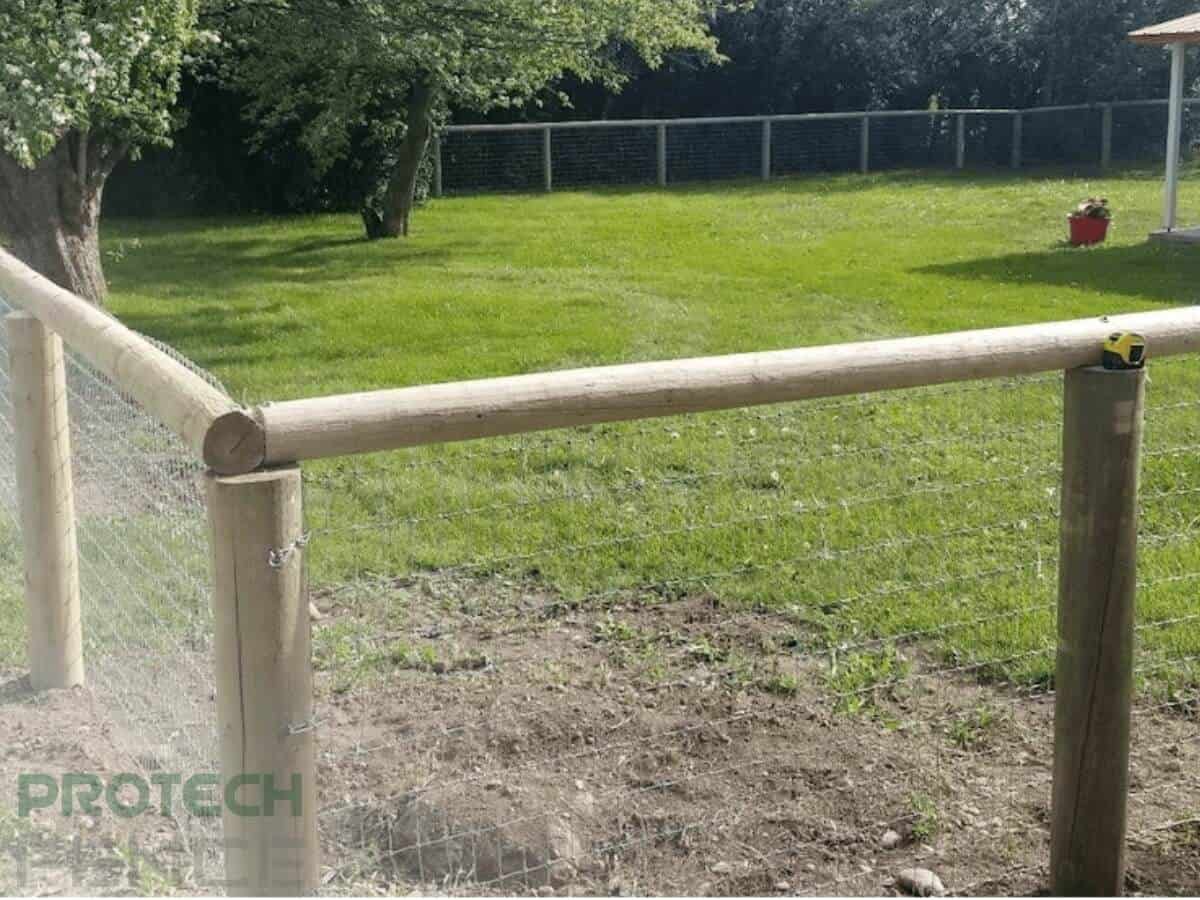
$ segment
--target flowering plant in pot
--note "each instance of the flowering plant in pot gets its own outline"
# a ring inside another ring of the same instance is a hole
[[[1107,198],[1089,198],[1078,205],[1074,212],[1069,215],[1071,245],[1077,246],[1101,243],[1106,239],[1112,215]]]

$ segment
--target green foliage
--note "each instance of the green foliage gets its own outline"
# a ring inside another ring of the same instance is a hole
[[[936,835],[940,826],[937,805],[931,797],[922,793],[916,793],[910,798],[911,810],[911,834],[914,839],[921,841],[927,841]]]
[[[992,737],[1003,721],[1001,714],[991,706],[981,705],[974,709],[957,717],[949,726],[948,735],[953,743],[961,749],[969,751],[985,746]]]
[[[851,653],[847,655],[834,655],[828,678],[829,687],[836,697],[836,707],[839,711],[852,714],[874,711],[881,694],[906,678],[911,667],[892,645],[878,650]]]
[[[166,142],[172,125],[170,112],[178,89],[180,68],[190,47],[215,36],[196,31],[199,0],[6,0],[0,20],[0,150],[30,168],[71,131],[91,132],[123,147]]]
[[[549,5],[539,0],[472,0],[451,4],[417,0],[294,0],[290,2],[230,3],[215,8],[212,19],[229,41],[220,57],[224,81],[250,97],[248,112],[256,127],[256,143],[260,146],[282,130],[295,130],[300,144],[320,174],[348,155],[358,160],[364,198],[371,195],[396,165],[414,88],[430,86],[442,115],[448,106],[479,111],[521,105],[568,73],[616,91],[627,77],[618,48],[629,48],[650,67],[657,69],[670,49],[688,48],[716,60],[715,40],[708,34],[708,20],[721,0],[574,0]]]

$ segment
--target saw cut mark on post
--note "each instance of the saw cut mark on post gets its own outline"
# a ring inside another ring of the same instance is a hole
[[[303,584],[301,490],[300,469],[294,467],[233,477],[208,476],[207,487],[214,571],[214,626],[218,724],[222,772],[222,807],[229,893],[259,897],[315,894],[319,877],[319,846],[317,837],[311,624]],[[235,809],[224,786],[239,778]]]
[[[1052,889],[1057,896],[1117,896],[1123,891],[1132,694],[1138,486],[1144,415],[1145,370],[1114,371],[1093,367],[1067,372],[1065,386],[1061,544],[1056,678],[1054,778],[1051,857]]]
[[[84,683],[80,594],[65,366],[62,341],[32,316],[19,312],[7,316],[15,461],[22,539],[28,654],[31,688],[41,690],[70,687]]]

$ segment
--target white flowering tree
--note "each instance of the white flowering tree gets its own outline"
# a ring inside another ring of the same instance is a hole
[[[448,107],[481,111],[523,104],[567,73],[618,90],[626,79],[630,55],[656,68],[668,52],[685,50],[708,62],[720,59],[709,27],[717,9],[748,5],[749,0],[379,0],[214,0],[211,9],[226,40],[225,77],[251,98],[251,113],[262,137],[279,128],[300,132],[300,144],[320,170],[350,156],[363,177],[362,215],[369,238],[407,235],[420,165],[432,135],[435,118]]]
[[[199,0],[0,0],[0,242],[30,265],[73,292],[100,304],[106,295],[97,233],[103,188],[115,165],[140,147],[169,140],[180,69],[189,47],[204,37],[196,28]]]

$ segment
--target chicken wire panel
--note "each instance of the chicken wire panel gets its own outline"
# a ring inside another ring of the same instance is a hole
[[[966,117],[965,137],[966,139],[965,162],[967,166],[1010,166],[1012,161],[1015,115],[1001,113],[999,114],[975,114]]]
[[[672,183],[717,180],[760,176],[762,171],[762,122],[753,122],[671,125],[666,128],[667,180]]]
[[[555,129],[552,134],[553,181],[555,186],[571,187],[576,186],[644,184],[654,183],[657,178],[657,129],[653,126],[610,126],[601,128]]]
[[[935,871],[953,894],[1031,894],[1044,887],[1052,751],[1062,379],[1055,375],[590,428],[385,454],[306,467],[307,571],[321,618],[315,625],[321,817],[332,891],[520,893],[546,888],[580,894],[869,894],[884,893],[901,870],[915,864]],[[1200,363],[1182,360],[1156,363],[1150,392],[1143,480],[1131,847],[1152,848],[1163,827],[1200,813],[1200,757],[1195,713],[1200,674],[1200,617],[1190,599],[1200,578],[1200,404]],[[1195,848],[1177,850],[1179,871],[1200,865]]]
[[[81,602],[84,663],[88,690],[107,726],[104,736],[138,772],[217,773],[208,529],[203,492],[203,466],[172,432],[152,420],[135,402],[75,354],[67,352],[66,370]],[[3,581],[15,584],[20,577],[21,555],[6,329],[0,341],[0,505],[3,512]],[[186,824],[215,829],[220,825],[212,819]],[[0,316],[13,311],[0,299]],[[185,814],[181,806],[175,810],[182,822]]]
[[[857,170],[860,162],[862,119],[844,119],[783,120],[772,122],[772,173],[783,176],[816,172],[841,172]]]
[[[1027,113],[1024,117],[1022,157],[1024,163],[1033,166],[1099,167],[1102,159],[1103,114],[1101,108],[1090,107],[1058,111]]]
[[[911,168],[949,168],[954,166],[956,157],[956,116],[942,114],[922,114],[910,116],[887,116],[873,117],[871,125],[871,168],[881,170]]]
[[[535,129],[507,131],[446,131],[441,138],[442,180],[443,191],[447,193],[467,193],[541,190],[544,184],[544,160],[543,131]]]

